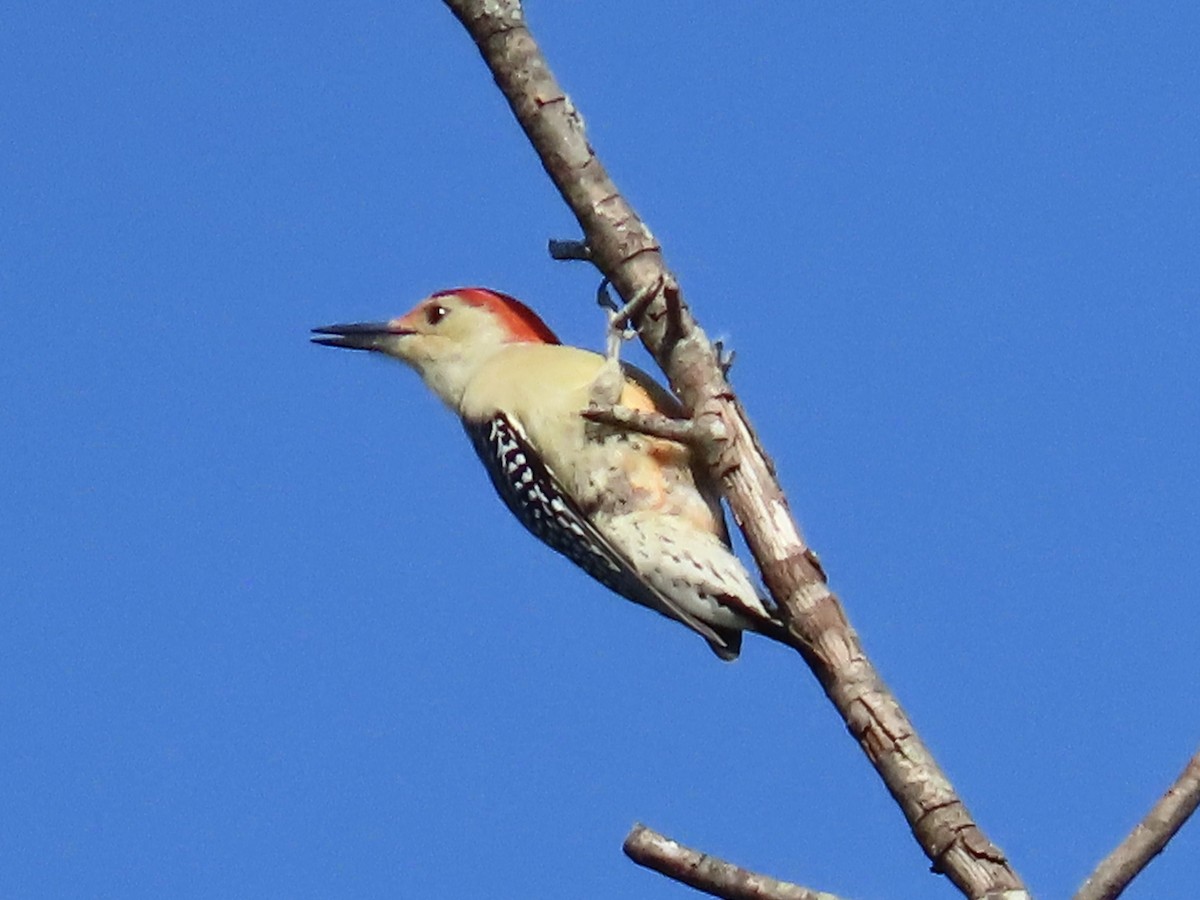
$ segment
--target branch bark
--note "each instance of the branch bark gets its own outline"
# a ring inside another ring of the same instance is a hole
[[[1110,900],[1119,896],[1133,879],[1160,853],[1200,804],[1200,751],[1191,759],[1178,778],[1131,833],[1100,864],[1077,893],[1074,900]]]
[[[915,837],[931,861],[933,871],[945,874],[969,897],[1026,896],[1022,882],[1005,857],[978,826],[869,659],[792,516],[772,466],[725,377],[716,350],[694,320],[680,293],[668,304],[660,293],[641,318],[640,336],[695,419],[716,416],[727,432],[710,461],[722,482],[729,506],[762,572],[765,583],[788,622],[788,643],[800,652],[901,809]],[[663,283],[674,283],[654,236],[615,186],[587,140],[582,118],[555,78],[527,26],[519,0],[444,0],[472,37],[547,172],[582,227],[592,260],[626,300]]]
[[[836,895],[812,890],[753,872],[684,846],[638,823],[624,841],[623,849],[627,856],[636,863],[709,894],[731,900],[840,900]]]

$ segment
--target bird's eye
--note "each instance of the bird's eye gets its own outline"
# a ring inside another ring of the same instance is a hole
[[[431,304],[425,308],[425,317],[429,325],[437,325],[445,316],[449,314],[449,309],[439,304]]]

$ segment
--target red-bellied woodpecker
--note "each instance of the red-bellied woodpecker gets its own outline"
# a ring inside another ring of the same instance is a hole
[[[381,323],[343,324],[314,329],[318,344],[379,352],[403,361],[417,371],[431,390],[458,414],[501,499],[530,532],[618,594],[689,626],[705,638],[717,656],[730,661],[739,654],[742,630],[777,631],[779,624],[765,608],[739,559],[732,553],[717,491],[683,444],[586,420],[580,413],[596,400],[682,419],[680,404],[645,373],[616,361],[615,344],[607,356],[563,345],[535,313],[514,298],[483,288],[464,288],[433,294],[403,316]]]

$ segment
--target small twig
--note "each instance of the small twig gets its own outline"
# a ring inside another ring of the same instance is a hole
[[[550,239],[548,243],[548,252],[553,259],[559,261],[580,261],[593,262],[592,250],[585,240],[572,240]]]
[[[1165,846],[1200,805],[1200,751],[1188,763],[1181,774],[1145,817],[1121,843],[1100,863],[1075,896],[1074,900],[1110,900],[1119,896],[1129,884]]]
[[[623,850],[628,857],[638,864],[711,895],[732,900],[840,900],[835,895],[810,889],[753,872],[684,846],[638,823],[625,839]]]
[[[723,377],[728,378],[736,357],[736,351],[726,347],[722,339],[717,339],[712,343],[717,357],[717,364],[721,371]]]
[[[581,415],[590,421],[694,447],[722,439],[718,431],[724,428],[714,421],[711,425],[702,425],[690,419],[673,419],[658,413],[643,411],[621,406],[607,406],[597,405],[581,411]]]

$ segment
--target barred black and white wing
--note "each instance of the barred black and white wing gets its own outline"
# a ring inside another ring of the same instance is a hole
[[[491,418],[477,423],[464,421],[464,427],[499,496],[521,524],[537,538],[572,561],[594,578],[620,595],[689,626],[706,639],[716,654],[725,660],[735,658],[740,650],[741,634],[739,630],[714,626],[699,620],[645,581],[628,560],[587,518],[532,447],[518,423],[500,412]]]

